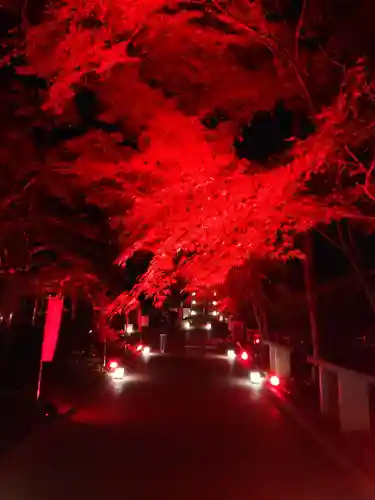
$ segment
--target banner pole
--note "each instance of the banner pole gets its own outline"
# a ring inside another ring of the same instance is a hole
[[[103,361],[103,367],[105,368],[107,364],[107,337],[105,336],[104,344]]]
[[[39,398],[40,400],[41,386],[43,370],[43,364],[42,357],[41,357],[39,365],[38,381],[36,398],[38,402]]]

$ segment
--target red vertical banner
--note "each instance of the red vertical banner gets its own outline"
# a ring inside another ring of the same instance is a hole
[[[62,317],[63,307],[63,299],[59,297],[48,297],[48,303],[44,331],[41,360],[43,362],[49,362],[53,360],[54,355],[57,343],[60,326]]]

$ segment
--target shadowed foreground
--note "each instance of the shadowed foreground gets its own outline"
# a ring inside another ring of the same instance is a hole
[[[58,422],[26,443],[7,458],[1,469],[0,498],[6,500],[94,500],[115,498],[183,500],[187,499],[272,500],[361,500],[360,488],[353,477],[342,469],[292,420],[277,407],[273,398],[267,392],[250,388],[243,379],[231,377],[227,361],[218,358],[202,359],[190,357],[154,357],[137,373],[132,374],[125,383],[115,385],[111,382],[88,404],[67,420]]]

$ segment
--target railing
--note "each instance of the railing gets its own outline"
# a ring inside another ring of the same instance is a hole
[[[317,367],[319,372],[320,406],[321,413],[330,416],[334,415],[338,417],[342,432],[362,431],[369,432],[371,429],[370,406],[371,388],[375,383],[375,377],[336,365],[321,359],[311,357],[307,359],[311,364]]]
[[[360,431],[371,432],[371,389],[375,387],[375,377],[328,362],[324,360],[308,356],[307,361],[318,369],[319,377],[320,411],[323,415],[337,417],[341,431],[346,432]],[[291,359],[294,348],[269,341],[265,341],[269,348],[269,356],[270,370],[280,377],[287,379],[291,376]]]

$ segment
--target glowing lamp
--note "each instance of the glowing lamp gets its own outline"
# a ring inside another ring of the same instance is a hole
[[[250,372],[250,382],[253,384],[259,385],[260,384],[263,382],[263,378],[259,372]]]
[[[279,377],[275,376],[277,375],[272,375],[274,376],[271,376],[269,380],[270,384],[274,387],[278,387],[280,385],[280,381]]]
[[[123,379],[125,374],[125,370],[124,367],[118,367],[114,370],[113,374],[113,378],[116,379]]]
[[[236,358],[236,354],[234,350],[228,350],[227,352],[227,356],[230,361],[232,361]]]

